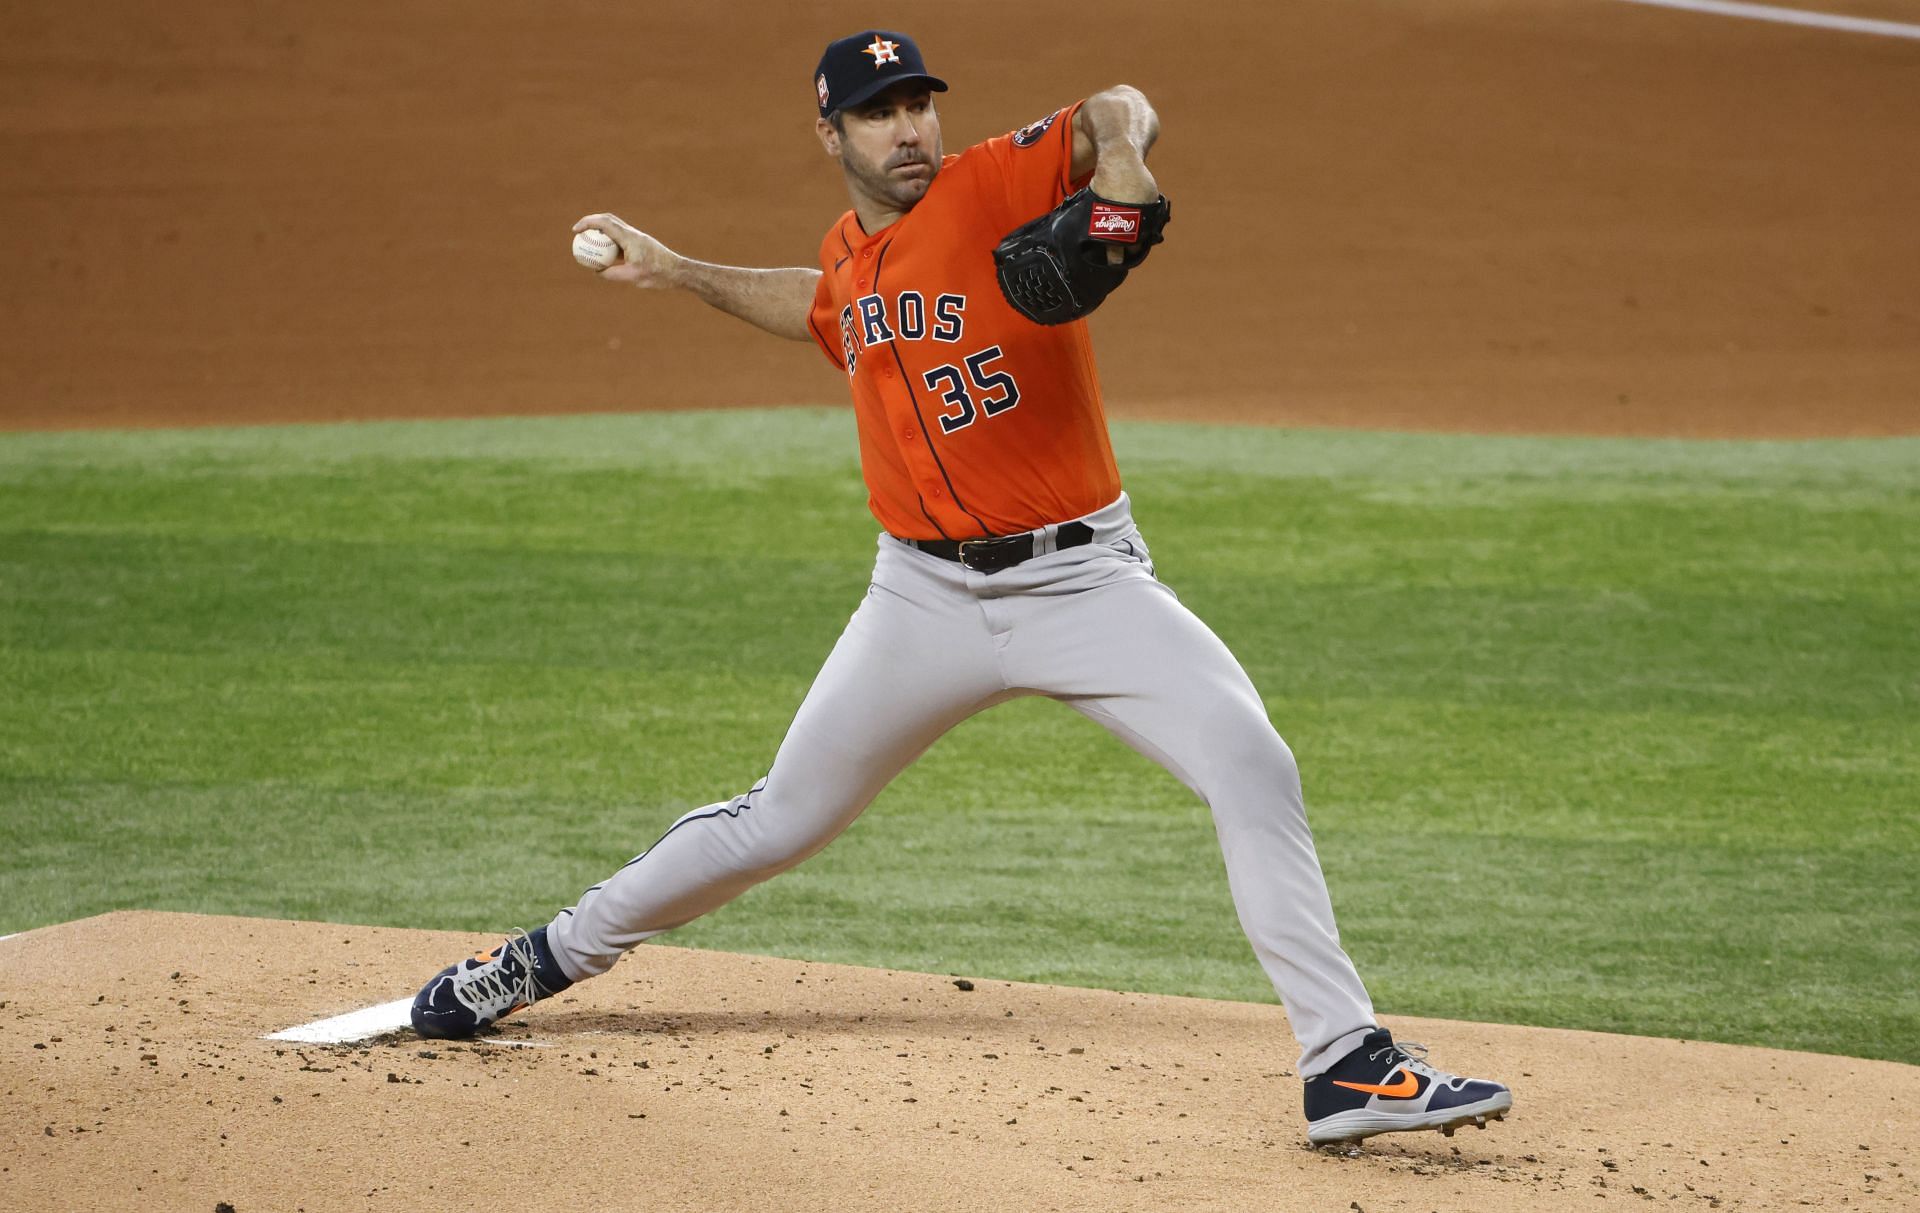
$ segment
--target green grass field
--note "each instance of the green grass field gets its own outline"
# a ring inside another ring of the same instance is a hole
[[[1121,425],[1115,443],[1160,574],[1238,651],[1298,755],[1344,935],[1382,1010],[1769,1044],[1920,1062],[1920,440],[1730,443],[1467,438]],[[0,933],[135,906],[490,931],[535,923],[646,845],[681,811],[742,791],[762,772],[809,680],[864,588],[873,542],[846,412],[789,411],[145,433],[0,436]],[[699,946],[945,972],[1272,1001],[1235,922],[1206,813],[1178,784],[1060,705],[1026,700],[968,722],[907,773],[845,837],[809,863],[669,939]]]

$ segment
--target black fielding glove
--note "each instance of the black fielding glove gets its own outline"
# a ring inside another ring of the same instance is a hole
[[[1010,232],[994,251],[999,283],[1008,302],[1029,319],[1041,325],[1059,325],[1090,315],[1163,238],[1163,229],[1170,220],[1170,204],[1164,196],[1149,204],[1118,203],[1102,198],[1083,187],[1052,210]],[[1107,251],[1118,248],[1123,255],[1119,263],[1109,264]]]

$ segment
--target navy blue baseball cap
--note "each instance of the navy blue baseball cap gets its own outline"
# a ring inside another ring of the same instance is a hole
[[[824,52],[817,69],[815,83],[820,116],[825,118],[835,111],[860,104],[887,87],[904,80],[923,80],[931,91],[944,92],[948,87],[945,82],[927,73],[919,47],[906,34],[881,30],[869,30],[831,42]]]

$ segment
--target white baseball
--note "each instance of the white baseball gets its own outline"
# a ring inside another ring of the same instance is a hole
[[[575,234],[572,243],[572,254],[577,263],[584,267],[597,271],[604,270],[618,263],[621,257],[620,247],[613,239],[597,229],[588,229]]]

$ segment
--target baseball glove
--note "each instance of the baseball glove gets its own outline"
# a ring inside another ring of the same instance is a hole
[[[1092,313],[1163,238],[1162,231],[1170,219],[1170,205],[1163,195],[1151,204],[1117,203],[1082,189],[1065,199],[1058,207],[1010,232],[993,253],[1003,294],[1013,307],[1035,323],[1056,326]],[[1123,254],[1117,263],[1109,263],[1108,252],[1116,248]]]

